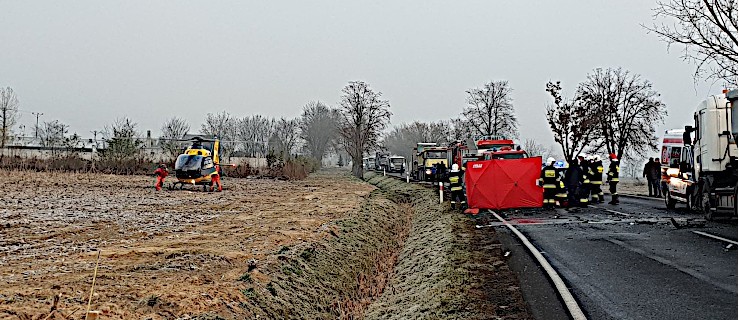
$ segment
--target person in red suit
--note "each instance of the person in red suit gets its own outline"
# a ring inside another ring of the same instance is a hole
[[[160,164],[154,173],[156,176],[156,182],[155,187],[157,191],[161,190],[164,184],[164,180],[168,174],[169,173],[167,169],[165,164]]]

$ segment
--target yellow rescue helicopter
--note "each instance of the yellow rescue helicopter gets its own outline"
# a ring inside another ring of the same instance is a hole
[[[175,176],[178,181],[170,185],[170,189],[183,189],[185,185],[203,186],[203,191],[213,190],[215,182],[219,191],[222,190],[220,179],[222,175],[221,165],[219,162],[219,139],[205,139],[201,137],[195,137],[189,140],[193,143],[183,151],[184,152],[178,156],[175,165]],[[222,164],[226,166],[236,166],[232,164]]]

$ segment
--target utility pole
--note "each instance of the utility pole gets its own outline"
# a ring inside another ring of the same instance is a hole
[[[32,114],[36,116],[36,121],[35,134],[35,138],[38,138],[38,129],[39,117],[45,114],[38,112],[31,112]]]
[[[93,130],[93,131],[90,132],[93,133],[94,137],[93,141],[96,147],[97,147],[97,137],[96,139],[98,131],[97,130]]]

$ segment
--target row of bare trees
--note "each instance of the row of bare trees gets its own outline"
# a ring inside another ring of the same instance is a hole
[[[384,136],[382,147],[392,154],[405,155],[419,142],[434,142],[439,144],[483,136],[489,136],[494,135],[512,137],[518,137],[518,120],[513,106],[512,89],[507,81],[489,81],[480,87],[467,90],[466,104],[459,117],[448,120],[427,123],[418,121],[396,125],[391,131]]]
[[[548,82],[545,89],[555,101],[547,106],[547,119],[554,136],[555,141],[559,144],[566,159],[571,160],[581,153],[588,152],[603,152],[616,154],[620,158],[637,156],[647,151],[652,151],[657,149],[655,132],[657,125],[661,124],[667,113],[665,105],[648,80],[642,79],[640,75],[632,73],[621,68],[597,68],[578,85],[573,98],[567,98],[563,96],[560,82]]]

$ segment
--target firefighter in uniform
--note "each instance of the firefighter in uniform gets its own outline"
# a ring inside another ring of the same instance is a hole
[[[555,166],[556,170],[558,179],[559,179],[557,191],[555,197],[556,201],[560,207],[564,207],[568,206],[568,196],[567,189],[565,183],[565,173],[569,166],[567,162],[562,162],[562,166]]]
[[[604,194],[602,190],[603,174],[604,170],[602,161],[598,155],[592,157],[591,169],[592,167],[592,176],[590,177],[591,187],[591,196],[592,202],[600,203],[604,202]]]
[[[616,154],[611,153],[609,156],[610,160],[610,163],[607,175],[607,179],[609,184],[609,191],[612,195],[611,200],[608,204],[619,204],[619,196],[617,192],[617,185],[619,181],[620,163],[619,159],[617,158]]]
[[[588,158],[589,160],[589,156],[579,156],[580,163],[579,163],[581,174],[579,196],[580,194],[580,198],[579,203],[581,207],[587,207],[590,197],[590,183],[589,176],[590,168]]]
[[[557,175],[556,169],[553,165],[556,160],[550,157],[546,162],[546,166],[543,167],[540,178],[539,180],[544,190],[543,207],[546,209],[550,209],[554,207],[556,202],[555,196],[556,196],[558,186],[560,181]]]
[[[462,183],[463,178],[463,173],[459,170],[459,166],[455,162],[452,166],[451,171],[448,176],[448,182],[450,183],[451,199],[451,208],[456,210],[456,203],[459,202],[460,204],[460,208],[463,209],[466,204]]]

